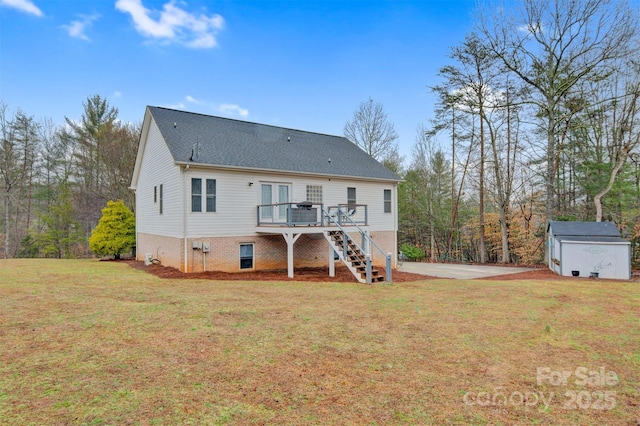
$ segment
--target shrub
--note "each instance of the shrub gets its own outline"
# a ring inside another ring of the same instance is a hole
[[[408,260],[415,261],[421,260],[425,258],[425,251],[419,247],[406,243],[401,246],[401,252]]]
[[[102,209],[102,216],[98,224],[94,229],[89,240],[89,246],[92,252],[99,256],[105,256],[112,255],[118,260],[121,254],[130,252],[135,246],[135,217],[131,210],[127,207],[121,199],[117,201],[108,201],[107,206]]]

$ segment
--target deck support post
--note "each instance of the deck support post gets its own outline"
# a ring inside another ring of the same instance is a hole
[[[330,242],[329,244],[329,276],[331,277],[335,277],[335,251]]]
[[[295,243],[302,234],[298,233],[299,234],[289,233],[283,233],[283,237],[284,237],[287,244],[287,249],[288,277],[293,278],[294,276],[293,247]]]

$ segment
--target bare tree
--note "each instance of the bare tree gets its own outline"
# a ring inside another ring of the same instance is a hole
[[[0,178],[2,182],[4,222],[4,257],[9,258],[16,254],[22,240],[26,236],[30,225],[31,213],[31,207],[37,146],[39,142],[38,137],[38,127],[32,118],[19,111],[11,118],[7,117],[7,106],[0,103]]]
[[[490,16],[481,14],[479,27],[490,47],[507,68],[520,78],[532,91],[531,101],[535,107],[546,137],[545,159],[546,163],[545,183],[546,187],[546,220],[551,220],[557,212],[556,175],[559,166],[558,145],[571,115],[576,114],[575,110],[563,110],[562,104],[581,83],[605,78],[615,71],[616,61],[632,54],[635,47],[632,42],[638,31],[637,15],[625,3],[606,0],[569,1],[565,0],[524,0],[514,16],[509,16],[506,9],[500,8],[497,14]]]
[[[634,149],[640,145],[640,77],[638,77],[638,65],[631,64],[628,75],[622,80],[613,80],[603,83],[594,84],[593,94],[602,102],[586,109],[584,114],[580,116],[584,130],[576,136],[582,140],[588,141],[589,145],[580,147],[582,169],[586,171],[597,171],[599,179],[590,179],[592,188],[596,191],[592,199],[595,210],[595,221],[603,221],[603,199],[612,189],[619,175]]]
[[[470,173],[472,156],[474,149],[475,130],[471,124],[468,115],[461,111],[460,104],[464,95],[460,92],[454,90],[447,84],[430,88],[438,94],[439,98],[435,113],[435,118],[431,120],[432,127],[427,134],[432,137],[441,132],[448,132],[451,139],[450,184],[450,202],[449,233],[446,248],[448,256],[452,258],[456,238],[459,234],[460,224],[460,208],[463,194],[467,185],[467,178]],[[469,141],[468,145],[464,147],[464,141]]]
[[[382,104],[374,101],[371,97],[366,101],[361,103],[358,109],[354,114],[352,120],[347,122],[344,127],[344,133],[345,137],[354,143],[376,160],[384,162],[398,157],[398,146],[396,141],[398,137],[392,122],[390,122]]]

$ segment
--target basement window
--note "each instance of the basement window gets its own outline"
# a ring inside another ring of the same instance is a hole
[[[249,243],[247,244],[240,244],[240,269],[254,269],[254,243]]]

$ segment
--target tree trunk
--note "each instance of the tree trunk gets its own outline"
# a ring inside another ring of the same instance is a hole
[[[9,234],[10,236],[9,228],[10,228],[9,224],[10,214],[10,194],[8,190],[7,191],[4,198],[4,210],[5,214],[4,221],[5,234],[4,245],[4,258],[7,259],[11,256],[9,254],[10,252],[10,239]]]
[[[485,226],[484,213],[484,152],[485,147],[484,132],[484,122],[483,117],[482,106],[481,104],[480,123],[480,159],[479,182],[479,219],[480,245],[479,249],[480,253],[480,263],[486,263]]]
[[[602,197],[608,193],[611,189],[614,183],[618,173],[621,168],[626,160],[628,152],[629,147],[625,146],[621,152],[618,160],[611,173],[607,186],[596,194],[594,197],[594,203],[596,211],[596,221],[601,223],[603,216],[602,205],[601,201]]]
[[[501,208],[500,214],[501,218],[500,222],[501,228],[502,255],[501,263],[509,263],[510,257],[509,243],[508,236],[508,220],[505,208]]]

